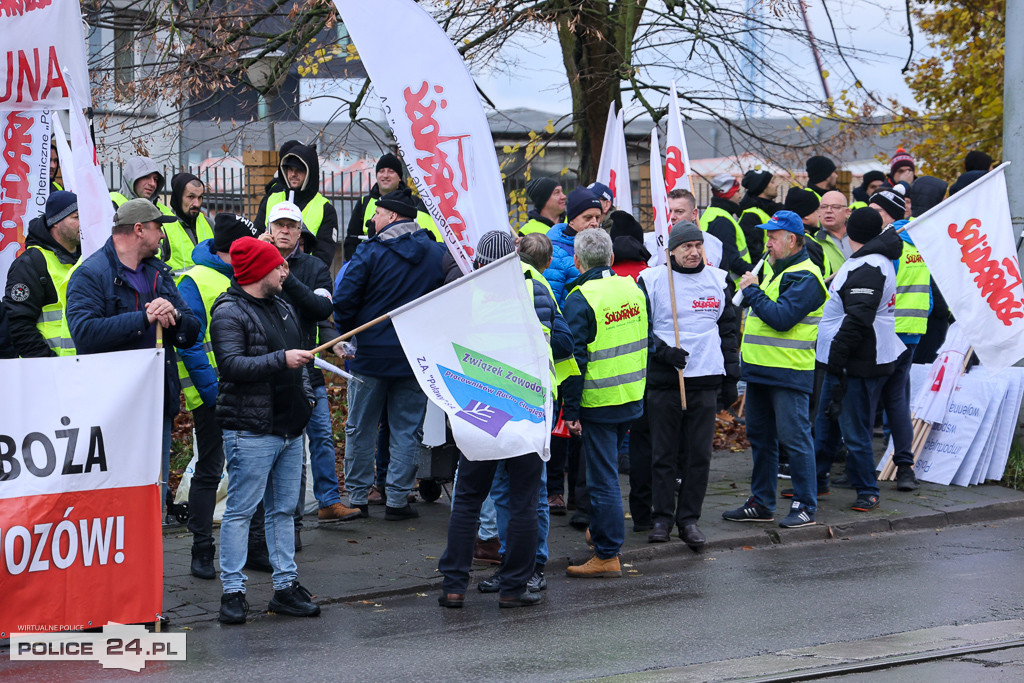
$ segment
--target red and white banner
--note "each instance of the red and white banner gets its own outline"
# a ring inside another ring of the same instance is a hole
[[[665,174],[666,190],[670,192],[675,189],[686,189],[692,192],[692,186],[690,178],[690,164],[676,91],[675,82],[671,86],[667,127],[666,169]]]
[[[1008,368],[1024,357],[1024,292],[1010,215],[1004,171],[1005,163],[906,225],[907,229],[953,313],[982,363],[994,371]]]
[[[652,206],[656,251],[653,255],[654,265],[664,265],[666,261],[666,251],[669,233],[671,227],[670,223],[668,201],[665,182],[662,172],[662,161],[657,127],[653,127],[651,133],[650,174]]]
[[[101,248],[110,236],[115,211],[110,201],[106,183],[83,111],[87,105],[76,85],[71,84],[69,88],[72,105],[69,112],[71,145],[71,164],[62,165],[62,176],[66,181],[66,189],[76,193],[78,201],[82,255],[83,259]],[[59,150],[65,150],[67,146],[63,144],[64,134],[61,128],[57,138]],[[60,128],[59,118],[55,117],[56,128]]]
[[[154,621],[162,606],[162,549],[160,487],[163,379],[163,350],[153,349],[83,356],[0,361],[0,386],[17,400],[6,401],[0,415],[0,585],[4,596],[0,613],[0,639],[17,632],[85,629],[112,621],[130,623]]]
[[[80,3],[76,0],[0,0],[0,111],[36,109],[65,109],[69,107],[68,79],[72,80],[89,103],[89,84]]]
[[[471,272],[475,248],[482,234],[494,230],[511,230],[506,199],[490,128],[472,77],[450,39],[432,17],[413,0],[334,0],[372,82],[420,196],[441,231],[446,244],[464,273]],[[386,30],[382,30],[382,18],[388,18]]]
[[[596,180],[606,185],[612,190],[614,207],[632,214],[633,210],[629,169],[624,130],[624,116],[621,110],[616,115],[614,102],[609,105],[609,111]]]
[[[11,111],[0,113],[0,294],[4,291],[8,269],[24,244],[29,221],[44,210],[49,191],[49,161],[51,126],[51,111]]]

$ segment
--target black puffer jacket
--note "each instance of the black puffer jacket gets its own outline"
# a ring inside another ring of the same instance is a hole
[[[322,261],[299,250],[288,257],[289,275],[284,283],[281,297],[290,304],[298,313],[302,338],[301,348],[310,349],[318,345],[318,330],[322,327],[327,328],[322,340],[326,341],[334,337],[333,325],[326,322],[333,313],[333,305],[331,297],[333,282],[329,271]],[[316,388],[324,384],[323,372],[311,366],[309,370],[311,385]],[[304,231],[303,235],[316,240],[310,233]]]
[[[233,281],[228,290],[218,298],[212,309],[211,332],[220,380],[215,416],[221,428],[292,437],[301,433],[309,417],[314,396],[305,367],[295,370],[287,368],[285,350],[301,347],[301,335],[295,310],[281,298],[259,299],[248,294]],[[269,337],[264,320],[273,316],[280,331],[279,340]]]

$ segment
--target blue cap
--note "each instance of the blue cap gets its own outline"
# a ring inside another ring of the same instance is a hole
[[[601,209],[601,205],[596,195],[590,190],[584,187],[578,187],[569,194],[567,201],[567,220],[571,221],[585,211],[592,208]]]
[[[765,231],[780,230],[785,230],[798,235],[804,235],[805,233],[803,222],[799,215],[792,211],[786,210],[782,210],[775,213],[767,223],[757,226]]]
[[[605,184],[598,182],[594,182],[587,187],[590,191],[600,199],[608,201],[613,201],[614,197],[611,189]]]

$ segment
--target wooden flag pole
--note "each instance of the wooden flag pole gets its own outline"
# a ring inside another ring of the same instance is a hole
[[[675,340],[675,347],[680,349],[679,331],[673,273],[672,266],[672,258],[670,250],[666,249],[666,262],[674,332]],[[687,411],[687,405],[684,381],[684,369],[678,369],[679,383],[682,409]]]
[[[311,350],[311,353],[315,354],[320,353],[329,349],[339,342],[344,341],[390,318],[390,313],[380,316],[346,333]]]

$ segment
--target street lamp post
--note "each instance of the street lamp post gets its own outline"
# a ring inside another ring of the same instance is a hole
[[[269,148],[273,150],[277,150],[274,122],[271,107],[273,100],[278,94],[288,72],[280,67],[285,54],[277,50],[264,54],[259,50],[253,50],[242,56],[242,60],[255,59],[246,70],[246,74],[249,81],[258,94],[258,119],[267,123]]]

